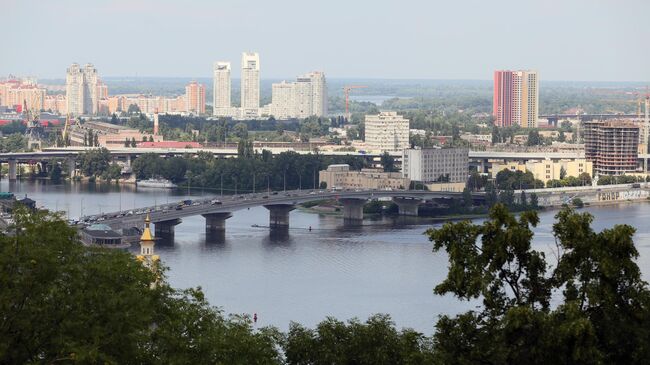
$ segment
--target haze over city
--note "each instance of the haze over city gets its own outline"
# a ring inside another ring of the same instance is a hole
[[[646,66],[650,53],[647,43],[650,33],[647,16],[650,11],[650,2],[641,0],[619,1],[610,0],[540,1],[380,1],[366,2],[337,0],[308,2],[296,0],[210,1],[195,0],[178,2],[168,0],[64,1],[2,0],[3,22],[6,29],[20,29],[19,36],[3,49],[0,65],[0,74],[32,75],[39,78],[63,78],[63,70],[73,62],[91,62],[107,76],[210,77],[212,61],[224,59],[237,60],[242,51],[256,51],[262,55],[263,78],[291,78],[304,71],[321,69],[333,78],[489,79],[493,69],[536,69],[547,80],[638,81],[650,80],[650,69]],[[238,78],[238,69],[232,75]]]

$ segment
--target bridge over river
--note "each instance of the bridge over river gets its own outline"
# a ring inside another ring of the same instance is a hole
[[[134,210],[105,213],[99,216],[87,216],[81,218],[81,224],[98,223],[105,224],[116,230],[134,228],[142,228],[146,214],[150,215],[151,222],[154,223],[156,235],[171,237],[174,233],[174,227],[182,222],[182,218],[201,214],[206,220],[206,233],[225,233],[226,221],[236,211],[258,206],[263,206],[269,210],[269,228],[274,229],[285,229],[289,227],[290,213],[298,204],[322,200],[334,199],[340,201],[345,225],[360,225],[363,219],[363,206],[369,200],[375,200],[379,198],[390,198],[399,206],[399,215],[418,216],[418,206],[428,200],[445,201],[455,198],[460,198],[461,193],[451,192],[439,192],[412,190],[356,190],[352,191],[318,190],[293,190],[288,191],[256,193],[227,196],[217,196],[195,200],[188,204],[178,203],[144,207]],[[473,199],[484,199],[483,194],[475,194]]]

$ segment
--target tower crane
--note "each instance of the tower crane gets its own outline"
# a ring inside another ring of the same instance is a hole
[[[350,91],[354,89],[366,88],[369,86],[361,85],[347,85],[343,87],[343,89],[345,97],[345,115],[346,119],[350,120],[349,105],[349,95]]]

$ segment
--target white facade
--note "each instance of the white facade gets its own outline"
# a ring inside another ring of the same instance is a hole
[[[68,113],[75,116],[82,115],[97,114],[99,107],[99,94],[105,91],[98,76],[97,71],[92,64],[86,64],[82,69],[77,63],[73,63],[67,70],[66,79],[66,89],[67,109]]]
[[[231,112],[231,66],[230,62],[215,62],[213,69],[213,115],[218,116],[228,116]]]
[[[416,149],[404,149],[402,157],[402,176],[413,181],[432,182],[437,181],[454,183],[455,182],[466,182],[469,174],[469,160],[467,148],[428,148],[422,149],[418,148]]]
[[[260,67],[259,54],[257,53],[243,52],[241,63],[242,68],[241,72],[241,101],[242,117],[254,117],[258,115],[260,104]]]
[[[273,84],[272,89],[272,102],[269,108],[270,114],[279,119],[290,118],[306,118],[314,115],[320,117],[327,115],[327,94],[326,83],[324,73],[320,72],[312,72],[305,75],[299,76],[295,82],[288,83],[284,81],[280,83]]]
[[[397,152],[409,147],[409,120],[402,117],[395,112],[382,112],[377,115],[365,115],[365,143],[368,149],[372,150],[381,151]]]
[[[284,81],[280,83],[274,83],[272,86],[272,102],[269,107],[269,114],[273,115],[277,119],[284,119],[292,117],[294,112],[294,84],[285,82]]]

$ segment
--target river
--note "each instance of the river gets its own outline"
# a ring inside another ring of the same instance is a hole
[[[364,320],[373,313],[389,313],[398,327],[409,327],[431,335],[438,315],[458,313],[473,308],[477,303],[462,302],[450,296],[439,297],[433,294],[432,288],[446,276],[447,262],[445,253],[432,253],[431,244],[423,233],[427,228],[440,225],[426,219],[395,220],[391,219],[366,220],[361,228],[343,228],[341,217],[315,214],[297,210],[291,213],[291,227],[288,235],[272,236],[267,228],[255,228],[250,225],[268,226],[268,210],[261,207],[237,212],[227,222],[225,241],[216,241],[205,235],[205,221],[201,216],[187,218],[177,227],[174,242],[157,242],[156,251],[169,269],[167,273],[170,283],[177,288],[201,286],[211,304],[221,308],[227,313],[258,313],[258,326],[271,325],[286,330],[292,320],[311,327],[329,315],[343,320],[355,317]],[[1,180],[0,190],[13,192],[20,197],[26,194],[48,209],[68,211],[71,217],[104,212],[176,201],[192,196],[211,195],[204,191],[137,190],[132,186],[92,185],[79,183],[55,185],[40,181],[11,183]],[[650,203],[641,203],[587,208],[595,216],[594,228],[598,230],[624,223],[637,227],[635,241],[640,252],[639,264],[647,281],[650,265]],[[540,212],[541,222],[535,230],[534,248],[547,252],[548,263],[554,263],[551,248],[555,245],[551,231],[556,211]]]

